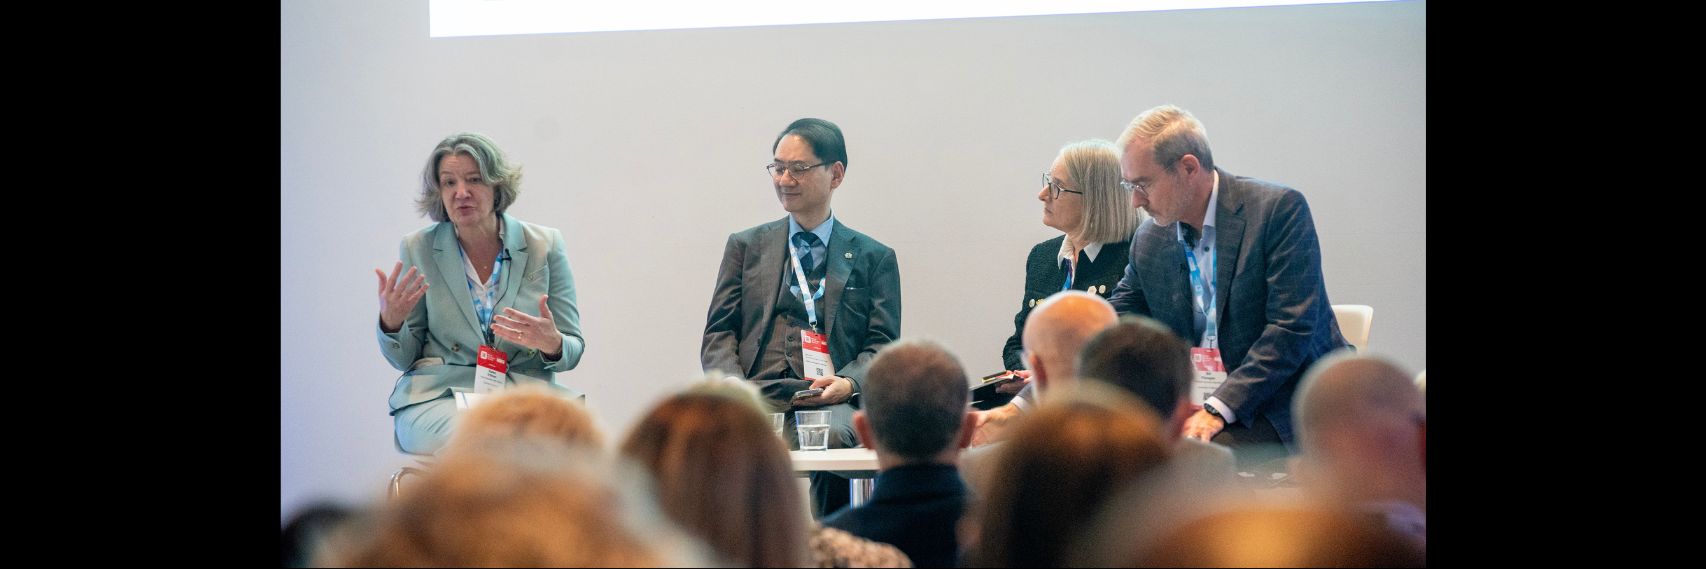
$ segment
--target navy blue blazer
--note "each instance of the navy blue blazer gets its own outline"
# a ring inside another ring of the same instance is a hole
[[[1220,311],[1218,322],[1219,344],[1228,379],[1213,395],[1232,408],[1238,422],[1268,420],[1286,445],[1292,444],[1291,404],[1298,381],[1312,363],[1329,352],[1346,345],[1327,298],[1321,267],[1319,243],[1308,204],[1296,189],[1219,170],[1220,190],[1216,213],[1216,245],[1215,298]],[[1134,233],[1129,263],[1109,302],[1120,312],[1144,314],[1161,322],[1195,346],[1201,334],[1193,328],[1194,309],[1184,251],[1173,224],[1161,226],[1148,219]]]
[[[1003,362],[1008,370],[1028,369],[1020,354],[1023,350],[1022,333],[1030,311],[1041,301],[1051,295],[1060,292],[1065,280],[1065,275],[1060,266],[1058,253],[1066,236],[1062,235],[1037,244],[1027,255],[1025,287],[1025,294],[1014,320],[1015,330],[1003,347]],[[1075,260],[1073,289],[1087,291],[1105,298],[1114,292],[1128,262],[1130,239],[1124,241],[1104,244],[1094,260],[1087,264],[1080,263],[1086,255],[1080,251],[1080,259]]]
[[[955,567],[959,556],[956,529],[966,507],[967,490],[956,466],[936,464],[908,464],[882,471],[877,476],[869,502],[858,508],[845,508],[823,519],[824,526],[837,528],[869,540],[894,545],[908,556],[916,567]]]

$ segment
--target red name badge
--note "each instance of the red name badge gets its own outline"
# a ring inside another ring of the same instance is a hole
[[[1226,381],[1227,377],[1218,348],[1199,348],[1190,349],[1191,362],[1195,373],[1192,382],[1190,392],[1190,402],[1194,408],[1201,408],[1206,400],[1210,396]]]
[[[806,379],[818,379],[831,375],[831,361],[827,349],[827,340],[825,335],[809,330],[801,330],[802,366]]]
[[[475,393],[486,393],[498,391],[503,389],[507,370],[507,357],[505,353],[489,346],[481,345],[478,351],[477,360],[477,368],[475,374]]]

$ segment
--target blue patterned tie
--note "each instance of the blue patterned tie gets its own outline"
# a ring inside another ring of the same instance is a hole
[[[812,248],[816,246],[821,241],[814,233],[802,231],[793,235],[793,241],[799,251],[800,255],[801,270],[808,274],[808,279],[816,266],[816,261],[812,252]]]

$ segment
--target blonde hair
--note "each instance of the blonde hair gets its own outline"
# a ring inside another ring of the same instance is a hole
[[[641,464],[652,474],[660,506],[675,521],[706,542],[712,550],[736,566],[773,567],[805,566],[810,559],[807,544],[809,522],[803,494],[798,491],[785,444],[776,436],[752,392],[720,382],[707,382],[668,398],[654,408],[633,429],[621,447],[621,454]]]
[[[456,447],[481,444],[484,439],[535,436],[547,437],[575,445],[583,445],[596,449],[604,448],[604,436],[582,403],[565,398],[550,388],[537,384],[514,387],[496,395],[467,411],[461,418],[445,452],[454,452]]]
[[[1062,163],[1068,179],[1082,194],[1084,209],[1078,233],[1089,242],[1108,243],[1119,242],[1131,238],[1139,221],[1139,210],[1133,207],[1129,197],[1120,186],[1119,150],[1106,140],[1093,139],[1068,144],[1062,147],[1057,156]]]
[[[623,473],[609,458],[553,440],[534,437],[523,439],[493,439],[487,446],[462,448],[457,454],[446,454],[413,491],[381,506],[367,540],[332,560],[331,566],[385,567],[426,566],[630,566],[681,566],[704,563],[704,550],[659,515],[642,488],[633,486],[634,473]]]

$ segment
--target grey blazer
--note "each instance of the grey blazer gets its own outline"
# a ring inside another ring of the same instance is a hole
[[[1221,184],[1217,208],[1215,294],[1218,310],[1219,347],[1229,379],[1213,394],[1233,409],[1238,421],[1268,420],[1288,446],[1292,440],[1291,403],[1298,381],[1313,361],[1346,344],[1327,299],[1316,232],[1305,197],[1295,189],[1218,170]],[[1143,314],[1155,318],[1195,346],[1199,336],[1193,329],[1194,310],[1185,257],[1173,224],[1157,226],[1151,218],[1135,230],[1127,270],[1109,300],[1119,312]]]
[[[901,322],[901,296],[895,251],[837,220],[827,246],[823,330],[827,331],[830,359],[836,375],[851,378],[857,393],[865,371],[878,349],[899,337]],[[761,338],[771,321],[788,254],[788,221],[787,217],[732,234],[728,238],[709,307],[701,351],[702,368],[744,378],[764,349]],[[786,397],[810,384],[803,380],[767,380],[757,382],[768,397]]]
[[[412,266],[423,272],[430,289],[396,332],[388,334],[375,325],[381,351],[393,367],[401,371],[388,402],[392,413],[410,405],[450,396],[455,391],[472,391],[477,354],[483,339],[466,280],[466,272],[451,223],[440,222],[405,236],[399,249],[405,272]],[[515,220],[503,214],[504,247],[511,259],[496,286],[494,315],[509,307],[537,317],[540,294],[550,294],[547,302],[562,338],[561,358],[552,363],[536,351],[498,338],[494,346],[508,355],[508,375],[515,383],[542,383],[574,395],[575,391],[554,384],[554,373],[575,368],[584,351],[573,279],[560,230]]]

